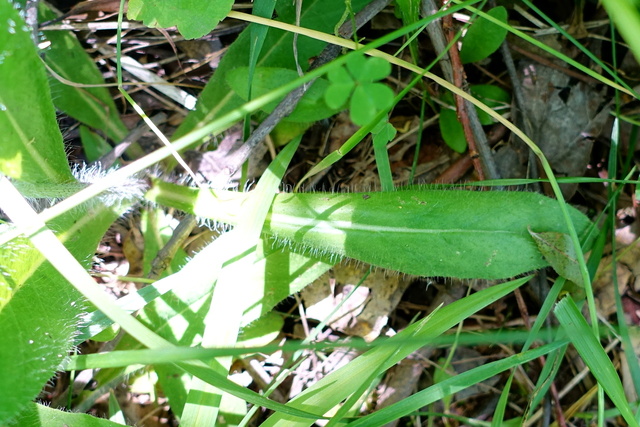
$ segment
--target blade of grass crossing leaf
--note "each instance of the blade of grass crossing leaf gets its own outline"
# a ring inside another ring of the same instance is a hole
[[[269,27],[263,25],[251,24],[250,45],[247,83],[248,89],[248,100],[252,100],[252,90],[254,73],[258,59],[263,47]],[[275,6],[275,0],[254,0],[253,5],[252,13],[257,16],[268,18],[272,16]],[[247,140],[249,136],[251,124],[251,120],[250,115],[247,115],[244,122],[243,139]]]
[[[60,215],[64,212],[83,203],[92,197],[121,182],[128,177],[149,167],[177,151],[191,146],[203,138],[215,136],[243,118],[247,111],[255,111],[272,102],[297,87],[322,75],[334,67],[338,67],[345,63],[350,55],[355,53],[351,53],[338,58],[331,63],[310,72],[290,83],[236,109],[221,117],[206,124],[179,138],[169,147],[164,147],[111,174],[54,206],[40,213],[39,218],[46,222]],[[373,49],[404,34],[419,28],[425,24],[439,18],[448,13],[452,13],[480,0],[469,0],[459,5],[455,5],[445,11],[437,13],[414,24],[398,30],[367,45],[363,50]],[[4,232],[0,236],[0,245],[25,232],[24,228],[15,228]],[[519,135],[524,140],[528,140],[525,135],[489,108],[487,113],[501,122]],[[436,76],[429,75],[439,83],[449,87],[454,91],[458,90]],[[405,62],[407,68],[421,73],[425,71]],[[479,102],[465,93],[457,91],[460,95],[475,102]],[[392,57],[384,57],[388,60],[397,63],[396,59]],[[337,38],[335,42],[342,46],[342,39]],[[120,12],[119,17],[120,23],[123,16]],[[483,108],[481,103],[478,108]]]
[[[371,372],[377,370],[381,372],[386,370],[418,348],[428,344],[432,340],[475,312],[485,306],[509,293],[530,279],[530,276],[491,287],[457,301],[438,310],[427,322],[421,321],[410,326],[390,339],[389,342],[399,341],[397,348],[391,349],[386,346],[372,349],[352,361],[346,366],[328,375],[288,403],[292,408],[313,408],[321,413],[325,413],[348,397],[354,392],[360,388],[362,378],[367,378]],[[281,425],[294,426],[308,426],[311,422],[275,412],[263,425],[264,427]],[[406,337],[414,337],[414,340],[406,341]]]
[[[249,69],[248,85],[249,95],[248,99],[251,100],[251,90],[254,71],[266,37],[269,27],[263,25],[253,24],[251,26],[251,35],[248,70]],[[252,13],[257,16],[268,18],[272,16],[275,5],[275,0],[254,0],[253,5]]]
[[[287,167],[301,140],[301,135],[286,146],[265,172],[243,207],[239,223],[235,229],[239,235],[232,245],[227,246],[228,254],[216,285],[208,312],[204,320],[205,328],[202,343],[202,347],[233,347],[236,343],[238,334],[247,299],[242,288],[237,285],[245,282],[244,274],[256,260],[255,255],[251,250],[258,242],[262,228],[271,204]],[[187,426],[210,425],[214,424],[218,415],[221,396],[220,391],[198,378],[194,378],[191,383],[189,393],[182,417],[182,423]],[[233,360],[228,357],[219,359],[217,364],[213,367],[216,372],[226,376]]]
[[[0,178],[0,185],[5,196],[11,199],[11,204],[3,204],[2,208],[11,217],[14,222],[27,226],[31,229],[39,230],[31,238],[32,242],[63,275],[90,301],[99,309],[121,325],[124,329],[141,342],[151,348],[158,348],[170,346],[166,341],[156,335],[118,307],[108,299],[104,297],[104,293],[93,280],[87,272],[69,252],[49,229],[39,219],[36,213],[28,204],[6,178]]]
[[[512,192],[485,192],[426,190],[417,186],[401,191],[333,194],[329,193],[286,193],[277,195],[265,224],[264,233],[300,247],[315,249],[334,256],[349,257],[378,266],[414,275],[471,278],[506,278],[547,265],[525,231],[527,226],[533,229],[566,232],[564,217],[556,201],[534,193]],[[234,213],[245,196],[239,193],[219,192],[212,194],[168,183],[155,181],[146,198],[150,201],[177,208],[222,222],[237,224],[237,217]],[[581,234],[586,232],[590,224],[587,218],[571,207],[571,217]],[[469,204],[473,204],[478,214],[473,224],[457,219]],[[496,211],[495,207],[504,203],[518,207],[516,217],[512,213]],[[540,215],[541,210],[545,210],[545,216]],[[298,231],[304,226],[304,234]]]
[[[639,426],[637,422],[627,400],[619,377],[610,359],[605,352],[597,338],[589,327],[586,321],[571,298],[566,296],[557,305],[555,311],[556,316],[561,325],[565,330],[567,335],[585,363],[600,385],[620,412],[625,421],[631,426]]]
[[[514,355],[498,361],[492,362],[471,370],[458,374],[417,393],[395,404],[348,424],[353,427],[383,425],[418,410],[426,405],[436,402],[444,397],[468,388],[504,371],[526,363],[550,352],[566,344],[562,342],[557,342],[542,346],[526,352]]]

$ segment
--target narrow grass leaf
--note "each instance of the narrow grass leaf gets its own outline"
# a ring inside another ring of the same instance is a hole
[[[418,348],[428,344],[437,337],[469,316],[487,305],[511,292],[529,280],[529,276],[488,288],[457,301],[438,310],[427,321],[423,320],[410,326],[387,341],[388,344],[399,340],[397,347],[378,347],[368,351],[340,369],[329,374],[288,403],[292,408],[305,409],[310,409],[323,414],[347,398],[361,386],[363,378],[368,378],[373,371],[383,372]],[[281,425],[285,424],[289,426],[304,426],[311,425],[312,421],[303,420],[280,413],[274,413],[263,425],[264,427]]]
[[[598,338],[594,336],[591,329],[573,301],[570,297],[565,297],[556,306],[555,313],[561,325],[565,330],[572,343],[593,375],[617,408],[629,426],[639,426],[626,398],[620,379],[611,361],[600,344]]]
[[[459,374],[443,381],[417,393],[399,402],[381,410],[356,420],[348,425],[353,427],[383,425],[415,411],[419,411],[422,407],[435,402],[447,396],[479,383],[508,369],[513,368],[533,360],[554,350],[565,344],[564,342],[556,342],[519,354],[514,355],[498,361],[492,362],[474,369]]]
[[[239,216],[239,223],[234,229],[239,236],[226,247],[227,253],[223,259],[223,266],[216,284],[209,309],[204,318],[205,327],[202,340],[202,347],[231,347],[235,345],[238,337],[247,300],[245,296],[247,285],[239,289],[237,283],[247,284],[245,274],[256,261],[255,249],[259,241],[261,231],[270,206],[284,174],[302,138],[298,137],[284,148],[261,177],[255,189],[247,199]],[[199,378],[194,378],[191,383],[186,405],[183,410],[182,421],[186,425],[209,425],[214,424],[218,414],[221,395],[219,390]],[[222,358],[211,367],[222,376],[227,374],[232,362],[232,358]],[[259,299],[264,295],[264,289]]]

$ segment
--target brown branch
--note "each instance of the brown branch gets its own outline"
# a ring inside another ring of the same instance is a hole
[[[475,170],[479,180],[485,180],[485,175],[480,157],[477,150],[476,140],[470,122],[466,104],[464,99],[458,95],[454,94],[458,119],[462,125],[469,149],[469,153]],[[455,86],[463,90],[466,83],[466,76],[464,72],[464,68],[461,62],[457,45],[454,41],[455,37],[452,14],[448,14],[443,17],[443,29],[447,40],[451,47],[449,51],[449,56],[451,61],[453,76],[453,82]]]

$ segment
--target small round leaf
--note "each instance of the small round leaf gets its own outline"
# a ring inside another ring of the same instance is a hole
[[[326,90],[324,96],[325,102],[329,108],[338,109],[344,106],[350,95],[353,89],[353,85],[349,84],[331,84]]]
[[[349,72],[345,68],[341,66],[342,67],[336,67],[330,70],[327,74],[327,76],[330,82],[336,84],[342,84],[344,85],[349,84],[353,86],[354,82]]]
[[[368,59],[365,63],[360,75],[360,82],[364,83],[367,82],[374,82],[386,78],[391,72],[391,67],[390,63],[380,58],[373,57]]]
[[[463,63],[470,63],[479,61],[486,58],[497,50],[506,37],[507,30],[484,18],[479,17],[469,28],[462,42],[462,47],[460,51],[460,58]],[[502,6],[498,6],[488,11],[487,14],[503,23],[507,23],[507,10]]]
[[[357,81],[361,81],[361,76],[366,64],[367,58],[364,57],[364,55],[352,55],[347,61],[346,65],[349,72],[353,78]]]
[[[455,151],[462,154],[467,148],[467,143],[461,123],[459,121],[455,112],[444,108],[440,113],[439,120],[439,125],[442,137],[447,145]]]

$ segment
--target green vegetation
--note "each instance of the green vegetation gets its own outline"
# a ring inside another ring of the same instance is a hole
[[[595,380],[581,407],[555,402],[566,416],[638,425],[637,397],[640,392],[640,366],[633,347],[636,328],[628,324],[616,276],[616,217],[618,201],[634,193],[637,175],[633,162],[638,120],[622,111],[623,102],[640,98],[617,68],[615,30],[605,42],[614,61],[601,59],[574,37],[582,28],[576,19],[567,31],[527,0],[504,7],[477,0],[458,1],[423,17],[429,1],[401,0],[391,3],[363,0],[253,0],[253,14],[240,12],[240,2],[131,0],[120,4],[113,71],[107,53],[96,63],[80,33],[45,26],[35,42],[30,24],[54,20],[59,13],[43,1],[34,20],[25,1],[0,0],[0,85],[0,207],[4,214],[0,229],[0,425],[123,425],[124,418],[113,391],[119,383],[147,378],[181,425],[311,425],[319,419],[330,425],[382,425],[399,419],[458,425],[518,425],[532,420],[559,383],[565,353],[581,359]],[[610,92],[614,125],[600,175],[565,177],[556,177],[556,160],[525,119],[521,121],[510,106],[520,96],[497,79],[467,85],[462,72],[496,59],[504,42],[529,46]],[[329,271],[343,259],[413,276],[465,279],[469,290],[447,304],[425,305],[390,338],[378,333],[367,342],[351,337],[325,342],[317,339],[347,298],[300,340],[284,339],[287,318],[278,306]],[[136,20],[177,38],[198,39],[215,30],[226,17],[250,23],[229,45],[193,105],[183,100],[193,96],[168,84],[148,83],[176,102],[174,110],[185,113],[170,139],[161,132],[122,75],[138,67],[120,44],[139,33],[122,29]],[[114,300],[90,274],[97,248],[119,218],[136,216],[141,243],[136,288]],[[438,122],[440,133],[435,137],[450,156],[467,152],[483,182],[444,186],[413,185],[420,149],[426,124]],[[426,347],[446,346],[450,351],[438,361],[432,383],[388,406],[365,410],[386,372]],[[462,332],[478,313],[525,288],[537,272],[548,267],[550,286],[537,303],[535,320],[523,314],[527,330],[482,330]],[[377,190],[342,193],[297,191],[369,143],[372,148]],[[489,164],[492,151],[476,138],[495,123],[504,126],[527,150],[543,178],[495,177]],[[71,411],[88,412],[102,393],[109,392],[109,420],[43,406],[44,387],[57,372],[76,372],[93,369],[98,390],[70,391],[59,402]],[[346,110],[356,130],[302,170],[296,159],[315,124]],[[279,390],[312,355],[325,355],[349,348],[361,354],[309,383],[297,395],[283,398]],[[452,409],[452,396],[499,375],[495,402],[485,421]],[[407,185],[397,185],[395,147],[405,136],[393,117],[411,107],[419,125]],[[632,1],[603,1],[605,10],[639,59],[640,13]],[[233,381],[234,360],[287,358],[266,384],[250,388]],[[134,142],[108,161],[112,146],[128,139],[123,110],[135,111],[165,146],[150,150]],[[267,134],[275,141],[272,159],[250,191],[223,190],[237,169],[239,187],[251,179],[246,164]],[[451,361],[460,345],[508,347],[497,359],[459,373]],[[75,120],[86,160],[103,164],[73,166],[56,115],[61,113]],[[511,20],[525,12],[556,30],[566,45],[553,45],[518,30]],[[594,285],[597,269],[614,271],[610,284],[616,309],[610,319],[600,316]],[[582,210],[567,203],[579,183],[599,186],[599,203]],[[186,242],[197,219],[214,221],[225,232],[208,234],[197,249],[188,251]],[[420,57],[428,24],[452,29],[426,61]],[[220,153],[218,169],[190,171],[187,150],[196,148],[207,155]],[[392,28],[371,38],[358,20],[388,13],[395,20]],[[239,127],[245,145],[234,151],[211,147]],[[602,344],[614,335],[624,352],[612,361]],[[76,352],[87,340],[107,343],[102,353]],[[517,376],[537,360],[546,360],[528,383]],[[548,187],[547,196],[515,189],[542,183]],[[624,148],[619,130],[622,122],[630,123],[630,137]],[[440,61],[453,64],[453,76],[440,77]],[[116,79],[120,95],[109,91],[105,76]],[[468,17],[468,22],[452,24],[453,13]],[[617,365],[625,364],[625,389]],[[508,405],[515,394],[524,406]],[[284,182],[296,191],[280,193]]]

